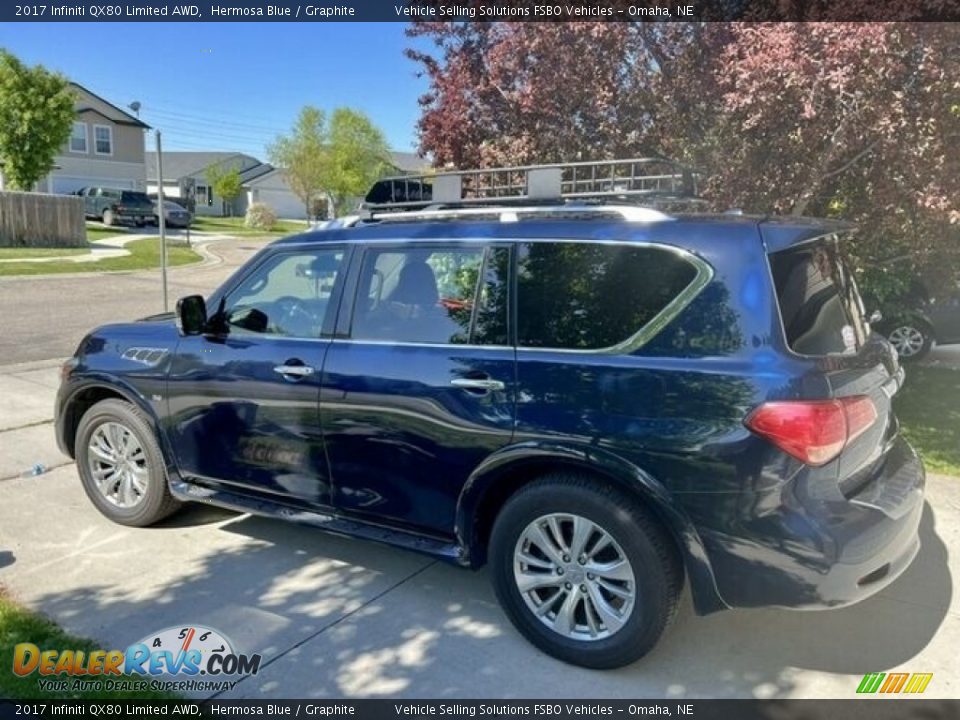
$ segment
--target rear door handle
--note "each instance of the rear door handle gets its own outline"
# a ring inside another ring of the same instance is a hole
[[[505,389],[505,384],[501,381],[488,378],[455,378],[450,381],[452,386],[468,390],[497,391],[501,391]]]
[[[278,365],[273,368],[274,372],[278,373],[287,377],[292,377],[301,378],[314,374],[314,367],[303,365],[287,365]]]

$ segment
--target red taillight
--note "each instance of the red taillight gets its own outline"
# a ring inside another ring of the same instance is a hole
[[[807,464],[816,466],[825,464],[837,457],[847,444],[865,432],[877,419],[877,409],[868,396],[853,396],[834,400],[816,401],[789,401],[765,403],[752,412],[745,421],[746,426],[755,433],[767,438],[787,453]]]

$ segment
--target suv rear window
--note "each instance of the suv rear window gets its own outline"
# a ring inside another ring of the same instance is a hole
[[[782,251],[769,256],[787,342],[790,348],[799,354],[816,355],[854,353],[864,344],[866,331],[863,316],[863,308],[855,282],[837,247],[837,243],[833,241],[806,247]]]
[[[518,344],[525,347],[588,350],[608,348],[630,339],[684,290],[695,278],[696,270],[690,262],[665,248],[594,242],[535,242],[520,246],[517,266]]]
[[[130,203],[151,204],[151,201],[147,194],[142,192],[124,191],[121,194],[121,201],[125,203]]]

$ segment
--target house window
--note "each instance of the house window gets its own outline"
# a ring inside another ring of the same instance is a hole
[[[213,194],[212,189],[204,185],[196,185],[196,201],[197,205],[202,205],[213,206]]]
[[[112,129],[110,126],[94,125],[95,153],[101,155],[112,155],[113,146],[112,141]]]
[[[69,148],[70,152],[79,153],[87,153],[88,149],[87,140],[88,142],[87,125],[85,122],[74,122],[73,124],[69,142]]]

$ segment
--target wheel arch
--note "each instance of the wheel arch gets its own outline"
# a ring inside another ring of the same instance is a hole
[[[455,524],[455,535],[464,552],[464,562],[475,568],[486,563],[487,544],[496,514],[516,491],[538,477],[555,470],[574,470],[590,474],[625,490],[644,504],[667,531],[680,555],[691,586],[695,607],[699,614],[707,614],[729,607],[720,596],[704,546],[693,524],[663,485],[648,473],[613,453],[594,447],[580,447],[558,443],[529,442],[509,446],[492,455],[471,474],[458,499]]]
[[[108,399],[120,399],[131,403],[143,411],[157,435],[158,441],[166,454],[167,449],[163,434],[159,432],[159,420],[151,404],[138,392],[132,387],[115,379],[98,377],[85,379],[72,388],[63,401],[58,426],[59,440],[62,448],[71,458],[75,457],[76,450],[75,446],[76,432],[81,419],[88,410],[100,401]]]

